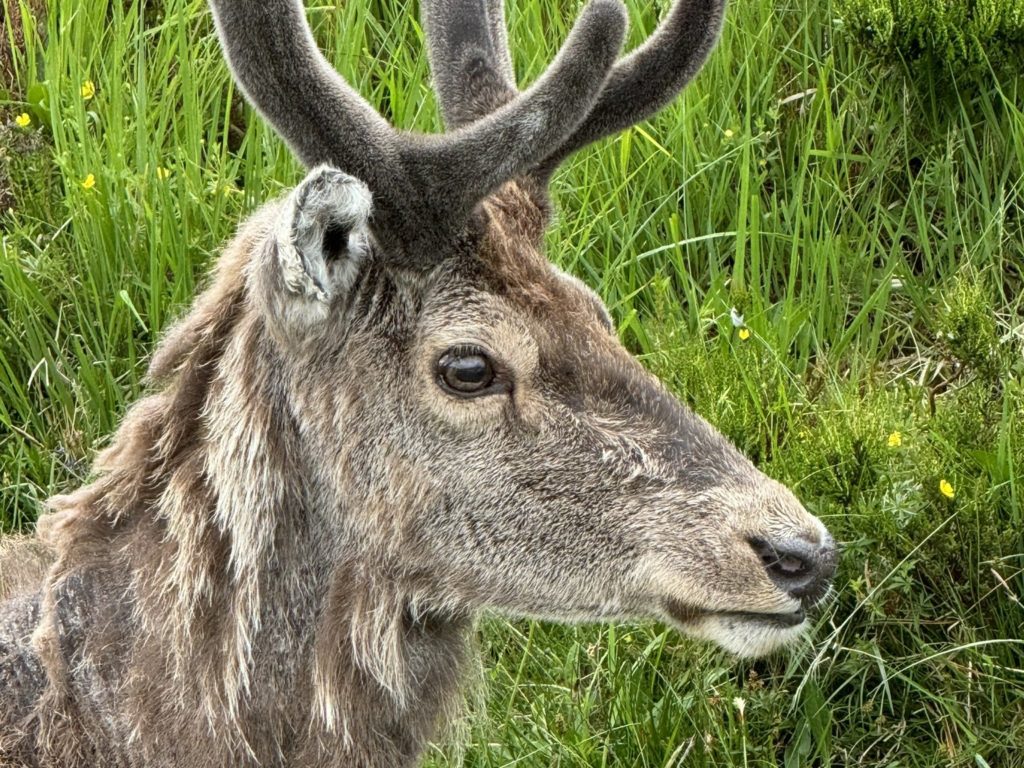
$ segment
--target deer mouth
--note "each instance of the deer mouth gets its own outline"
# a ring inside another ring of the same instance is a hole
[[[798,626],[806,621],[806,615],[803,609],[796,610],[798,611],[786,613],[729,612],[713,614],[729,618],[737,618],[746,621],[780,627],[793,627]]]
[[[670,617],[675,621],[681,624],[689,624],[706,618],[730,619],[770,627],[787,628],[796,627],[804,623],[808,619],[805,610],[801,608],[791,612],[718,611],[701,609],[670,598],[665,603],[665,608]]]

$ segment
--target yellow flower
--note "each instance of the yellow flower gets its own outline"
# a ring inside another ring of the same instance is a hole
[[[89,173],[84,179],[81,183],[81,185],[84,189],[89,190],[95,187],[96,181],[94,174]]]
[[[171,176],[171,170],[165,167],[161,166],[157,168],[156,173],[157,177],[162,180],[165,180]]]
[[[740,340],[744,341],[750,338],[751,332],[748,327],[744,327],[739,329],[738,334]]]
[[[729,139],[733,137],[735,132],[731,129],[727,128],[726,130],[725,128],[724,134],[725,138]]]
[[[31,118],[28,114],[23,112],[15,118],[15,123],[21,128],[27,128],[31,123]]]
[[[81,97],[86,101],[92,98],[95,94],[95,86],[92,80],[85,80],[82,84],[80,89]]]
[[[902,434],[898,431],[894,431],[889,435],[887,440],[887,444],[889,448],[894,448],[902,446]]]
[[[955,495],[954,487],[951,485],[949,481],[943,478],[939,483],[939,489],[943,496],[949,499],[953,499]]]

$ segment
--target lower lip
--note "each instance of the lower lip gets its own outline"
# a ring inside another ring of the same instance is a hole
[[[793,627],[802,624],[806,619],[805,613],[801,610],[795,612],[782,614],[772,613],[730,612],[717,615],[739,618],[743,620],[760,623],[784,627]]]

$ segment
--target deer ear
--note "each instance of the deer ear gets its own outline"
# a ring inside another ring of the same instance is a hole
[[[279,287],[298,298],[328,306],[336,294],[347,290],[357,274],[359,265],[369,249],[369,233],[367,224],[372,206],[371,194],[365,184],[356,178],[328,166],[319,166],[309,173],[287,198],[279,217],[275,233],[276,266],[279,271]]]

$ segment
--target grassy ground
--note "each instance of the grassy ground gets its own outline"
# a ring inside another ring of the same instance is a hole
[[[646,363],[774,476],[791,485],[844,543],[838,599],[823,615],[814,638],[788,656],[741,665],[655,625],[565,628],[489,619],[481,628],[482,687],[459,734],[431,753],[430,764],[604,766],[1024,766],[1024,396],[1024,112],[1024,82],[1010,77],[931,87],[876,68],[838,38],[832,7],[809,0],[734,0],[721,46],[685,97],[653,121],[578,155],[554,180],[560,218],[550,237],[550,255],[603,294],[626,341]],[[187,304],[204,269],[245,212],[298,180],[301,171],[279,142],[236,101],[201,1],[51,0],[46,46],[30,33],[0,118],[0,226],[0,524],[5,530],[31,525],[41,498],[82,481],[92,454],[139,391],[144,362],[162,328]],[[311,8],[319,37],[342,72],[401,127],[434,130],[438,122],[413,4],[395,0],[356,0]],[[533,79],[553,54],[578,4],[523,0],[510,10],[520,80]],[[652,29],[657,13],[652,4],[632,2],[634,43]],[[744,340],[729,319],[735,306],[751,333]]]

